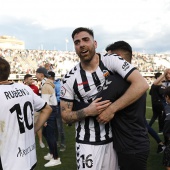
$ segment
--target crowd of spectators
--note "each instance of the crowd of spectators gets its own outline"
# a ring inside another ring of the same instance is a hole
[[[45,66],[45,63],[50,63],[53,70],[56,74],[56,75],[60,77],[61,76],[71,69],[78,61],[79,63],[79,59],[75,52],[68,51],[46,50],[32,50],[24,49],[26,50],[4,49],[0,49],[0,57],[2,57],[6,59],[10,63],[11,67],[11,74],[35,74],[36,69],[41,66]],[[138,68],[141,73],[149,73],[162,72],[167,68],[169,68],[168,63],[169,65],[170,59],[170,54],[145,54],[137,52],[133,52],[133,56],[132,63],[134,66]],[[153,76],[145,76],[145,77],[149,84],[152,84],[154,73]]]
[[[64,51],[60,51],[40,50],[20,50],[4,49],[0,49],[0,56],[6,59],[10,63],[11,67],[11,74],[35,74],[35,72],[37,68],[45,65],[45,63],[50,63],[53,70],[57,75],[61,75],[64,74],[72,68],[79,60],[75,52]]]
[[[132,63],[138,68],[140,72],[162,72],[168,67],[170,60],[170,53],[169,55],[161,54],[145,54],[134,52],[133,55]]]

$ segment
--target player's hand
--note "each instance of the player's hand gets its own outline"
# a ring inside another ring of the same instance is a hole
[[[86,108],[87,110],[87,115],[90,116],[94,116],[98,115],[104,111],[111,103],[110,100],[100,101],[102,98],[98,98],[96,99]]]
[[[96,118],[99,123],[107,124],[105,123],[107,123],[114,117],[115,113],[113,113],[111,109],[108,107],[108,108],[104,110],[101,114],[96,117],[98,118]]]
[[[45,128],[47,126],[47,122],[45,122],[44,125]]]

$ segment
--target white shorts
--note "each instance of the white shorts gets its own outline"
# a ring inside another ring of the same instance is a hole
[[[117,156],[115,151],[113,148],[113,143],[111,142],[112,143],[101,145],[94,145],[86,144],[76,143],[76,152],[77,166],[77,170],[119,170]]]

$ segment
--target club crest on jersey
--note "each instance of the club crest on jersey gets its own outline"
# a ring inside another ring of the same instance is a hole
[[[103,70],[103,76],[106,77],[110,75],[109,71],[107,70]]]
[[[61,97],[63,97],[65,95],[66,91],[66,90],[62,85],[60,93]]]

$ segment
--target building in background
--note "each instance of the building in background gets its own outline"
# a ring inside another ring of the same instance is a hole
[[[25,42],[17,39],[15,37],[3,35],[4,36],[0,36],[0,48],[13,49],[25,49]]]

